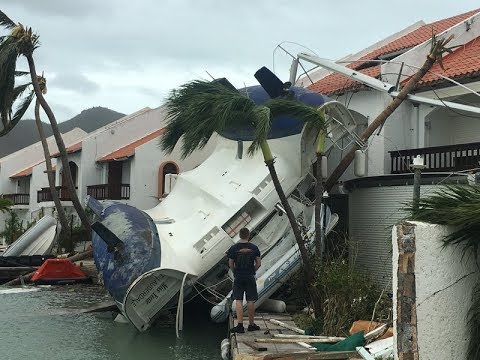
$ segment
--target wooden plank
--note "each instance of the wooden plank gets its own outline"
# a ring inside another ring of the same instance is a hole
[[[256,342],[249,341],[245,341],[243,340],[242,342],[249,347],[256,351],[262,352],[263,351],[267,351],[268,349],[268,348],[264,346],[260,346],[255,343]]]
[[[305,342],[297,342],[297,344],[310,350],[312,350],[316,351],[316,348]]]
[[[381,336],[387,332],[389,327],[388,324],[383,324],[383,325],[373,330],[365,335],[365,341],[368,342],[368,341],[377,337]]]
[[[106,301],[91,306],[87,308],[80,310],[80,313],[87,313],[100,312],[113,311],[118,310],[118,308],[115,303],[114,301]]]
[[[296,343],[300,341],[307,343],[331,343],[333,342],[329,339],[322,339],[294,338],[255,338],[255,342],[262,343],[277,343],[281,344]]]
[[[304,335],[305,333],[305,331],[297,327],[289,325],[281,321],[274,319],[271,318],[269,321],[274,324],[279,325],[285,328]]]
[[[297,359],[320,360],[334,360],[349,359],[352,357],[357,356],[358,358],[358,354],[356,351],[334,352],[321,352],[301,351],[287,353],[289,352],[275,354],[271,354],[267,355],[262,358],[264,360]]]
[[[273,334],[273,337],[276,338],[296,339],[300,340],[307,339],[330,340],[332,342],[337,342],[341,341],[345,339],[345,337],[322,336],[305,335],[295,334],[294,335],[288,334],[287,334]]]

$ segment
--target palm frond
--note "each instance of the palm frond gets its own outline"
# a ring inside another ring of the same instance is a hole
[[[407,209],[410,213],[411,219],[431,223],[449,225],[457,227],[451,234],[444,238],[444,246],[453,245],[462,246],[464,255],[473,255],[476,259],[480,245],[480,238],[478,235],[480,232],[480,186],[474,185],[447,185],[442,188],[431,195],[420,199],[417,208],[410,202]]]
[[[14,123],[13,126],[20,120],[28,109],[31,104],[35,94],[33,90],[34,89],[32,89],[29,94],[25,97],[19,106],[17,107],[15,112],[12,118],[11,122]]]
[[[10,57],[9,61],[7,61],[2,64],[0,62],[0,66],[5,66],[5,68],[11,68],[13,71],[9,73],[0,74],[0,115],[2,123],[9,121],[11,113],[11,107],[15,99],[14,88],[15,90],[15,82],[14,69],[16,65],[16,60],[14,57]]]
[[[325,120],[321,113],[315,108],[305,104],[298,101],[280,98],[275,98],[267,101],[264,105],[270,109],[272,118],[278,116],[285,115],[300,119],[301,120],[306,123],[313,123],[320,128],[323,128],[325,125]]]
[[[171,152],[183,136],[182,149],[182,156],[186,157],[196,150],[204,147],[215,132],[223,130],[228,127],[237,127],[245,124],[249,121],[253,124],[255,117],[254,110],[256,106],[253,101],[233,90],[219,83],[196,80],[183,85],[178,89],[172,91],[166,102],[167,110],[167,123],[166,130],[161,140],[160,145],[164,151]]]
[[[272,120],[271,112],[269,108],[265,106],[258,106],[254,111],[254,119],[253,121],[255,125],[254,135],[254,140],[248,149],[248,153],[251,157],[259,149],[262,142],[266,141],[271,128],[271,124]]]
[[[0,10],[0,26],[2,26],[7,29],[10,29],[16,26],[16,25],[5,13]]]
[[[30,105],[33,99],[35,94],[33,90],[32,90],[27,97],[24,98],[20,105],[16,108],[15,112],[12,117],[0,132],[0,137],[4,136],[10,132],[17,124],[22,118]]]

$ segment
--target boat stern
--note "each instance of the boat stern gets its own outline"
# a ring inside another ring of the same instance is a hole
[[[162,310],[168,310],[168,306],[171,302],[173,309],[177,304],[172,303],[174,299],[179,292],[181,288],[191,281],[196,279],[196,277],[174,269],[154,269],[136,279],[127,292],[123,306],[124,313],[129,321],[140,331],[144,331],[149,328]]]

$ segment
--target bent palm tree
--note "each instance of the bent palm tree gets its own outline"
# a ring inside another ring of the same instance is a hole
[[[61,203],[55,184],[55,171],[52,166],[51,156],[40,116],[40,104],[38,99],[35,100],[35,119],[37,128],[42,145],[43,148],[46,166],[47,177],[52,198],[58,213],[59,220],[61,225],[61,230],[67,239],[69,239],[67,243],[67,252],[73,251],[73,244],[71,236],[66,236],[68,228],[69,228],[68,221],[65,211]],[[46,93],[46,80],[43,76],[39,78],[39,82],[42,93]]]
[[[267,140],[273,118],[279,115],[290,115],[303,120],[308,123],[314,123],[319,121],[320,113],[313,108],[292,100],[280,99],[271,99],[263,105],[257,105],[250,99],[218,82],[195,81],[182,85],[178,90],[173,91],[167,101],[167,126],[161,141],[161,147],[167,152],[171,153],[182,136],[182,156],[186,157],[195,150],[204,147],[215,132],[221,132],[228,128],[238,128],[246,125],[253,127],[255,134],[254,140],[248,149],[250,156],[260,148],[281,203],[285,210],[293,231],[303,261],[307,287],[316,311],[320,311],[319,297],[314,286],[314,275],[308,251],[295,217],[281,185],[274,164],[274,158]]]
[[[437,61],[443,70],[442,57],[445,52],[452,53],[453,48],[447,48],[446,45],[453,39],[453,35],[445,39],[442,38],[438,39],[433,33],[431,43],[431,48],[423,65],[408,81],[399,93],[383,111],[369,124],[360,137],[363,142],[366,142],[375,131],[378,128],[384,124],[389,117],[401,104],[407,97],[408,94],[415,88],[418,83]],[[328,192],[332,188],[354,159],[355,155],[355,151],[360,149],[360,147],[356,142],[351,150],[347,153],[326,181],[325,186]]]
[[[39,36],[32,31],[32,28],[24,27],[21,23],[16,24],[0,10],[0,25],[11,32],[8,35],[0,37],[0,95],[0,101],[7,105],[11,99],[11,94],[14,88],[14,82],[17,60],[20,56],[24,56],[27,60],[29,67],[31,80],[36,98],[47,115],[59,150],[62,165],[67,188],[71,196],[72,203],[84,227],[90,231],[90,223],[86,214],[78,198],[75,188],[70,170],[66,149],[55,117],[50,107],[43,96],[37,76],[33,57],[33,53],[39,45]],[[8,114],[2,114],[2,121],[4,116],[7,118]]]
[[[34,92],[30,90],[31,84],[29,82],[15,87],[8,101],[3,102],[0,108],[0,112],[2,119],[3,128],[0,132],[0,137],[6,135],[13,129],[23,116],[30,105],[34,97]],[[65,211],[61,204],[55,185],[54,171],[52,170],[51,159],[46,138],[40,118],[39,103],[37,99],[35,106],[35,118],[44,153],[50,190],[52,195],[52,199],[57,210],[59,219],[61,226],[61,232],[67,235],[68,223]],[[42,92],[46,92],[46,81],[43,77],[39,77],[39,82]],[[22,76],[30,73],[20,72],[16,72],[16,76]],[[14,104],[19,102],[21,103],[13,114]],[[3,92],[3,99],[7,98]],[[71,245],[67,250],[71,251]]]

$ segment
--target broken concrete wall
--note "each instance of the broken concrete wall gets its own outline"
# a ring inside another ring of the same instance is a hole
[[[462,257],[462,249],[458,247],[442,248],[442,239],[451,232],[451,228],[445,226],[428,224],[417,222],[410,222],[394,226],[392,231],[393,263],[393,291],[395,359],[447,360],[454,359],[465,359],[469,338],[467,326],[467,314],[472,302],[472,291],[480,277],[480,273],[473,258]]]

